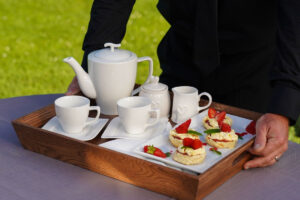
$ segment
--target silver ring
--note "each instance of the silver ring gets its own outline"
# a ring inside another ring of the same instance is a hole
[[[277,163],[279,160],[279,156],[275,156],[275,158],[274,158]]]

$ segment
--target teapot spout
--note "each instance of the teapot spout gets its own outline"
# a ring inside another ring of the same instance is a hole
[[[88,96],[87,97],[95,99],[96,97],[96,91],[91,79],[90,79],[89,75],[85,72],[79,63],[72,57],[68,57],[63,60],[63,61],[71,66],[74,71],[76,75],[78,80],[79,86],[84,95]]]

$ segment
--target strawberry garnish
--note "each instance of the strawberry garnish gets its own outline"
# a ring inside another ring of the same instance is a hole
[[[195,150],[201,148],[202,147],[202,143],[199,139],[195,139],[192,144],[192,148]]]
[[[184,138],[183,140],[183,144],[184,146],[188,146],[188,147],[192,145],[193,143],[193,139],[191,138]]]
[[[201,140],[197,139],[185,138],[183,141],[183,147],[181,148],[187,148],[185,147],[193,148],[194,150],[198,149],[202,147],[202,143]]]
[[[160,157],[165,158],[167,157],[165,153],[164,153],[160,150],[156,150],[153,155]]]
[[[235,133],[238,137],[239,139],[243,140],[243,136],[247,135],[249,133],[245,132],[242,132],[244,133]]]
[[[177,133],[187,133],[188,131],[189,125],[190,127],[191,119],[187,120],[187,121],[183,123],[175,129]]]
[[[225,119],[226,113],[227,112],[223,111],[221,112],[216,114],[215,118],[217,121],[219,123],[223,121]]]
[[[216,111],[214,108],[209,108],[208,111],[208,117],[210,118],[214,118],[215,117],[217,112]]]
[[[256,120],[255,122],[254,120],[250,122],[246,128],[246,131],[251,134],[253,135],[256,134],[256,127],[255,129],[256,125]]]
[[[225,123],[220,123],[219,125],[222,132],[231,132],[231,128],[229,124]]]
[[[209,150],[219,155],[223,154],[219,151],[218,150],[216,147],[211,147]]]
[[[150,154],[160,157],[165,158],[168,156],[166,155],[170,153],[168,152],[169,153],[165,153],[160,149],[159,148],[152,146],[154,145],[148,145],[144,146],[144,152]]]

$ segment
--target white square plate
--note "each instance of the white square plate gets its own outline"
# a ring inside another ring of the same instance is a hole
[[[101,138],[113,138],[132,139],[147,139],[152,138],[157,135],[155,134],[157,133],[161,133],[165,128],[167,126],[168,120],[167,118],[162,118],[154,125],[147,127],[143,133],[137,134],[128,134],[122,124],[119,117],[115,117],[109,124],[102,135]]]
[[[55,116],[46,123],[42,128],[43,129],[53,132],[69,137],[83,141],[87,141],[92,139],[96,137],[108,121],[108,119],[105,119],[99,118],[96,122],[86,126],[83,129],[80,133],[72,134],[66,133],[62,128],[56,116]],[[88,121],[94,120],[94,118],[90,118],[89,116]]]
[[[231,149],[218,149],[223,155],[219,155],[209,150],[211,146],[207,145],[205,147],[206,153],[206,157],[203,163],[195,165],[184,165],[173,160],[171,156],[166,158],[162,158],[149,154],[143,152],[143,147],[146,145],[153,145],[159,148],[164,152],[172,152],[172,154],[177,150],[170,142],[168,137],[169,133],[167,130],[163,134],[149,140],[141,144],[134,150],[137,154],[166,163],[166,164],[180,168],[198,173],[204,173],[208,169],[224,158],[237,149],[246,143],[254,137],[254,135],[248,134],[243,136],[243,140],[239,139],[235,148]],[[196,130],[204,135],[199,137],[202,142],[205,142],[205,135],[204,131],[205,129],[202,125],[202,120],[207,114],[207,109],[193,117],[191,123],[190,128]],[[232,118],[233,122],[232,128],[238,133],[245,132],[245,129],[251,120],[232,115],[228,114],[227,115]]]

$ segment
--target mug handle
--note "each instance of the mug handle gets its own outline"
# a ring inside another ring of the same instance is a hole
[[[151,57],[145,56],[146,57],[141,57],[137,59],[138,64],[139,62],[148,61],[149,63],[149,72],[148,76],[146,80],[142,85],[150,82],[150,80],[153,74],[153,61]],[[133,96],[140,92],[141,90],[141,86],[137,88],[132,92],[132,96]]]
[[[155,117],[153,121],[146,124],[146,127],[151,126],[155,124],[159,121],[160,117],[160,110],[158,109],[153,109],[149,111],[149,114],[154,113],[155,113]]]
[[[95,123],[99,118],[100,114],[100,107],[98,106],[90,106],[89,110],[96,110],[97,112],[97,114],[95,118],[93,119],[95,120],[90,121],[85,123],[85,126]]]
[[[199,106],[198,108],[198,112],[201,110],[208,108],[211,104],[212,102],[212,98],[210,94],[206,92],[202,92],[202,93],[198,95],[198,100],[199,102],[202,96],[207,96],[208,98],[208,104],[202,107]]]

